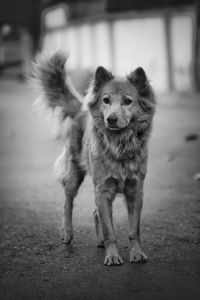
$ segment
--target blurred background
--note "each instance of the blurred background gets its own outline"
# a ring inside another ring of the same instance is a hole
[[[158,300],[200,299],[200,256],[200,96],[200,0],[0,0],[0,278],[1,284],[0,299],[5,300],[29,299],[106,300]],[[141,224],[142,246],[149,258],[149,263],[141,265],[128,263],[128,238],[127,211],[120,196],[114,202],[114,222],[118,244],[125,263],[122,267],[108,268],[103,265],[104,251],[97,248],[93,219],[93,211],[95,207],[93,187],[90,177],[86,178],[74,203],[74,240],[70,246],[64,246],[60,240],[64,201],[64,190],[56,181],[52,166],[60,153],[65,141],[66,130],[57,111],[44,111],[42,116],[34,111],[33,103],[40,93],[33,83],[26,80],[31,71],[31,62],[39,52],[48,55],[60,49],[70,54],[68,63],[73,82],[83,94],[88,86],[91,73],[99,64],[119,75],[124,75],[140,65],[144,68],[156,92],[157,106],[152,134],[149,145],[148,173],[145,181],[144,200]]]
[[[200,63],[200,6],[198,0],[150,0],[146,1],[140,0],[61,0],[8,0],[0,2],[0,67],[1,77],[5,74],[15,74],[21,77],[29,71],[30,61],[38,51],[47,53],[62,49],[70,54],[69,64],[72,71],[83,69],[93,69],[100,64],[108,68],[117,74],[127,73],[138,66],[144,67],[152,81],[154,88],[159,91],[164,92],[172,90],[179,91],[188,91],[199,89],[200,77],[199,67]]]

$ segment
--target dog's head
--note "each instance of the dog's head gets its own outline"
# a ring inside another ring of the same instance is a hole
[[[136,121],[142,117],[153,115],[155,102],[153,92],[145,73],[143,69],[140,67],[133,71],[130,75],[123,79],[116,78],[108,71],[102,67],[98,67],[96,71],[88,93],[88,104],[92,115],[101,128],[102,126],[111,131],[120,131],[129,126],[132,121]]]

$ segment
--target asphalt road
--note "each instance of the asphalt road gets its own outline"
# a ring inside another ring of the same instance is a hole
[[[93,188],[89,177],[85,180],[75,202],[74,221],[75,233],[73,243],[69,246],[64,246],[60,240],[60,230],[64,200],[63,190],[55,180],[52,166],[64,143],[51,138],[51,122],[33,112],[32,105],[36,92],[24,83],[18,83],[14,81],[0,81],[0,206],[1,238],[0,242],[1,256],[1,277],[0,299],[77,299],[141,300],[152,299],[200,299],[200,182],[193,177],[200,171],[200,97],[196,95],[167,95],[157,97],[158,105],[150,147],[148,174],[145,185],[145,197],[141,229],[143,248],[150,258],[148,264],[132,264],[128,263],[127,214],[122,198],[116,199],[114,206],[115,227],[120,251],[126,264],[119,267],[107,267],[103,266],[104,254],[102,249],[97,248],[92,215],[94,204]],[[185,137],[194,133],[188,141]]]

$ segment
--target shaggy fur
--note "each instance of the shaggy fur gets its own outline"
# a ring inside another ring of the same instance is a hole
[[[69,244],[73,238],[72,217],[73,200],[77,193],[86,173],[91,174],[94,185],[96,208],[94,215],[98,244],[105,247],[105,265],[119,265],[124,262],[118,252],[113,226],[112,215],[112,202],[118,192],[124,194],[127,205],[129,222],[130,262],[147,262],[147,257],[140,247],[140,220],[143,198],[143,185],[147,168],[147,145],[151,129],[155,106],[154,94],[144,71],[142,68],[138,68],[125,78],[116,78],[108,71],[102,67],[98,67],[90,84],[87,94],[83,100],[74,88],[65,70],[66,57],[62,54],[57,53],[51,58],[45,61],[39,61],[36,66],[37,72],[37,77],[40,82],[49,105],[53,107],[59,106],[64,109],[66,115],[74,119],[64,150],[56,162],[55,167],[58,178],[65,190],[64,222],[62,236],[64,243]]]
[[[33,102],[34,111],[42,113],[51,125],[53,138],[63,138],[65,139],[68,133],[68,126],[71,120],[75,115],[80,108],[81,102],[83,97],[79,93],[85,94],[86,90],[88,87],[91,77],[94,73],[89,69],[77,70],[71,71],[69,77],[69,72],[64,71],[64,67],[66,60],[66,55],[60,53],[58,57],[56,53],[51,59],[43,55],[37,57],[37,64],[33,63],[33,74],[32,78],[37,79],[42,87],[43,93]],[[70,103],[69,107],[65,105],[65,101],[66,97]],[[71,83],[71,78],[75,84],[76,90]],[[74,96],[79,101],[73,101]],[[65,82],[67,80],[67,87],[66,89]],[[51,87],[50,89],[47,87]]]

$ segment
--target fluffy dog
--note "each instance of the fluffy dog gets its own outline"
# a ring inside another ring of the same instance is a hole
[[[155,96],[144,71],[140,66],[125,78],[117,78],[103,67],[98,67],[92,79],[87,93],[84,98],[76,91],[71,82],[65,67],[67,57],[60,53],[56,53],[49,59],[36,62],[36,76],[42,87],[44,96],[49,106],[53,107],[60,106],[65,114],[73,120],[64,150],[55,165],[59,180],[63,186],[65,191],[64,222],[62,236],[64,243],[69,244],[73,238],[72,217],[73,201],[87,172],[91,175],[94,184],[96,208],[94,215],[98,245],[105,247],[105,257],[104,264],[108,266],[124,264],[122,258],[119,254],[114,233],[112,217],[112,203],[116,195],[121,192],[124,196],[127,204],[129,226],[130,256],[130,262],[147,262],[147,257],[140,247],[140,219],[143,201],[143,186],[147,168],[147,146],[152,126],[152,121],[155,109]]]

